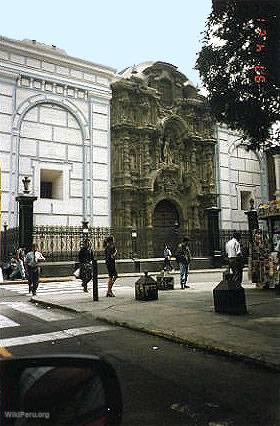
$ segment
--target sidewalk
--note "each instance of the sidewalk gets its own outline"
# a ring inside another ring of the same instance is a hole
[[[34,302],[50,306],[57,307],[80,313],[86,312],[94,318],[132,329],[167,338],[173,341],[187,344],[195,348],[210,351],[253,362],[280,371],[280,335],[279,326],[280,296],[275,294],[275,290],[258,290],[245,279],[244,284],[247,301],[248,314],[240,316],[223,315],[214,313],[212,290],[221,279],[221,271],[198,272],[190,274],[189,289],[183,290],[179,288],[178,274],[175,275],[175,290],[159,291],[159,299],[155,301],[143,302],[135,300],[134,284],[138,277],[123,277],[118,280],[115,287],[116,298],[105,298],[105,289],[99,290],[99,302],[92,302],[92,294],[83,293],[66,295],[60,294],[36,296],[32,298]],[[103,278],[99,282],[106,282]]]

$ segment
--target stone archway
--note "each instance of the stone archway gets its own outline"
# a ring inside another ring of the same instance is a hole
[[[50,95],[46,96],[37,95],[25,100],[18,108],[13,122],[14,152],[16,168],[15,172],[16,178],[15,183],[16,195],[20,190],[23,176],[30,176],[32,183],[32,193],[38,197],[34,210],[34,225],[57,224],[63,225],[80,223],[83,217],[86,217],[86,195],[89,186],[84,165],[84,156],[85,146],[89,140],[88,124],[83,115],[73,103],[67,100],[60,101],[58,97]],[[71,203],[74,198],[79,201],[79,206],[71,208]],[[15,205],[15,215],[17,221],[17,205]],[[80,178],[77,186],[77,174]]]
[[[179,213],[175,205],[171,201],[164,199],[159,202],[156,206],[153,213],[153,246],[154,256],[158,257],[162,257],[164,246],[167,242],[170,247],[173,255],[175,251],[178,243],[178,231],[180,224]]]

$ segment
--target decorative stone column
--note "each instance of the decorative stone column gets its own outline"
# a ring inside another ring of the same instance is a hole
[[[123,143],[123,170],[124,182],[123,180],[124,185],[129,185],[131,184],[130,173],[130,167],[129,148],[129,137],[125,137]]]
[[[255,281],[254,276],[253,269],[255,269],[253,266],[253,253],[254,249],[253,238],[253,231],[259,229],[259,227],[257,211],[254,207],[254,199],[250,198],[250,210],[244,212],[247,217],[250,237],[249,245],[248,266],[248,271],[249,278]]]
[[[206,209],[207,214],[208,218],[208,234],[209,250],[209,254],[211,261],[213,267],[217,267],[221,266],[222,262],[222,258],[220,246],[219,220],[219,214],[221,210],[217,207],[214,206]]]
[[[147,195],[146,204],[146,253],[147,257],[152,257],[153,255],[153,206],[153,202],[152,193],[148,191]]]
[[[280,154],[275,154],[277,155],[273,155],[275,171],[276,189],[275,194],[276,200],[279,200],[280,198]]]
[[[24,187],[23,194],[16,197],[16,200],[19,204],[19,247],[23,248],[23,247],[27,249],[32,247],[33,239],[33,203],[37,200],[36,196],[29,195],[30,191],[29,188],[30,180],[27,176],[22,180]]]

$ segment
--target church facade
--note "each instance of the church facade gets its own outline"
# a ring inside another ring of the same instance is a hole
[[[0,37],[0,134],[1,198],[1,220],[11,228],[18,227],[18,206],[15,198],[25,189],[22,181],[26,176],[31,182],[31,195],[37,197],[34,206],[34,226],[80,226],[85,219],[92,228],[113,228],[127,255],[131,254],[133,241],[140,246],[142,255],[161,256],[164,244],[169,243],[173,249],[183,235],[192,236],[192,242],[201,245],[194,251],[207,255],[206,236],[209,208],[216,206],[221,209],[220,228],[247,230],[247,220],[243,210],[248,210],[250,198],[254,198],[256,204],[267,199],[267,182],[265,157],[245,150],[238,135],[213,121],[206,99],[191,82],[174,65],[162,62],[148,62],[127,68],[118,75],[114,69],[69,56],[66,52],[54,46],[47,46],[34,40],[19,41]]]
[[[216,143],[214,126],[205,98],[201,96],[191,82],[171,64],[157,62],[141,64],[124,70],[112,86],[112,122],[111,126],[112,148],[112,226],[144,232],[143,241],[147,241],[146,254],[161,255],[163,244],[168,243],[174,247],[179,237],[183,235],[191,235],[196,232],[204,232],[207,228],[207,208],[216,206],[217,198],[215,176],[215,151]]]

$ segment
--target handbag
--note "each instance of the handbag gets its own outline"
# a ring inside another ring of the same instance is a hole
[[[75,270],[73,274],[76,278],[80,278],[80,268],[79,268]]]

